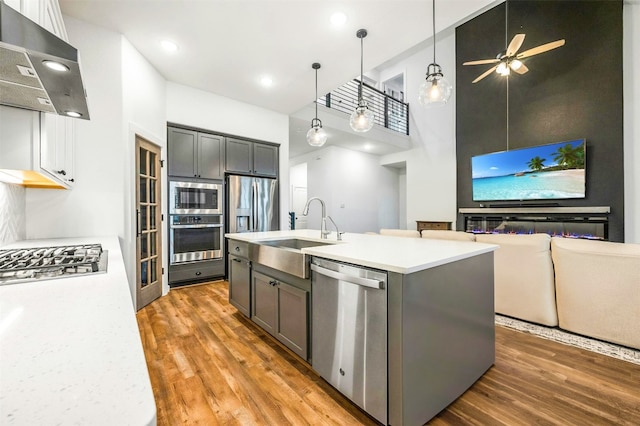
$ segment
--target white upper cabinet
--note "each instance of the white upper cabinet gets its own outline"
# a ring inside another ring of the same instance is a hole
[[[17,171],[12,173],[24,181],[9,180],[30,187],[71,188],[75,180],[73,162],[75,126],[75,119],[55,114],[21,110],[3,106],[0,110],[0,127],[4,127],[5,140],[0,143],[0,157],[5,156],[0,163],[0,169]],[[57,0],[4,0],[6,4],[62,39],[68,41],[60,8]],[[5,176],[3,180],[12,179]],[[4,177],[0,175],[0,181]]]
[[[5,4],[11,7],[65,41],[68,41],[68,38],[62,17],[61,9],[57,0],[5,0]]]

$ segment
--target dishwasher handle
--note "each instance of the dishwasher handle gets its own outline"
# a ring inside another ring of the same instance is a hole
[[[311,264],[311,270],[323,275],[336,279],[359,285],[368,287],[376,289],[384,289],[384,283],[383,281],[367,278],[360,277],[335,271],[313,264]]]

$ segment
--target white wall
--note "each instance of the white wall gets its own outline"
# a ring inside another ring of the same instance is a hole
[[[83,79],[88,95],[91,121],[75,120],[74,177],[76,183],[71,191],[27,189],[27,238],[44,238],[113,235],[118,236],[125,262],[132,299],[135,305],[135,163],[135,133],[166,149],[165,80],[121,35],[70,17],[64,17],[70,41],[81,52]],[[167,250],[166,227],[163,226],[163,250]],[[163,189],[166,184],[166,172],[163,172]],[[164,291],[169,290],[165,274]]]
[[[325,202],[327,214],[333,218],[342,232],[376,232],[381,228],[398,228],[398,169],[380,166],[380,158],[377,156],[333,146],[329,146],[311,153],[291,159],[291,166],[307,162],[307,179],[308,197],[319,197]],[[321,207],[316,202],[309,208],[308,229],[320,229]],[[328,228],[333,231],[333,226],[329,223]]]
[[[75,182],[73,190],[58,190],[28,189],[26,198],[27,238],[45,238],[111,235],[124,236],[124,185],[125,165],[123,159],[125,145],[122,136],[123,105],[121,68],[121,36],[117,34],[66,16],[65,21],[70,41],[81,53],[84,83],[86,87],[91,121],[75,120],[74,174]]]
[[[281,229],[288,229],[289,193],[289,169],[288,165],[289,149],[289,119],[286,115],[207,92],[167,81],[167,92],[166,113],[167,121],[174,123],[192,126],[208,130],[280,144],[279,156],[280,160],[279,166],[280,216]]]
[[[444,75],[454,86],[454,93],[448,103],[441,107],[422,107],[418,101],[418,89],[424,79],[427,66],[433,59],[433,45],[429,42],[420,50],[396,64],[387,65],[379,71],[381,79],[385,80],[404,72],[406,89],[405,100],[410,103],[410,135],[414,149],[381,157],[381,164],[406,163],[406,211],[404,219],[405,225],[408,229],[415,229],[416,220],[441,221],[449,221],[455,224],[457,203],[456,198],[455,107],[455,34],[451,28],[436,36],[436,61],[442,67]]]
[[[631,243],[640,243],[640,171],[638,166],[640,162],[640,57],[637,53],[640,49],[640,4],[640,0],[624,0],[623,5],[623,49],[624,97],[624,125],[625,189],[625,241]]]
[[[120,240],[132,294],[135,295],[136,270],[135,183],[137,168],[135,161],[135,140],[136,134],[161,147],[161,159],[166,159],[166,81],[131,44],[126,38],[121,37],[122,60],[123,108],[124,112],[122,132],[122,139],[124,143],[123,160],[125,171],[123,182],[124,206],[124,234]],[[165,214],[165,222],[161,225],[162,251],[162,265],[168,272],[168,239]],[[167,185],[167,168],[163,167],[161,174],[162,213],[167,211],[167,200],[165,196]],[[168,293],[168,273],[163,275],[163,294]]]
[[[16,241],[24,240],[26,236],[26,223],[25,219],[26,205],[26,191],[24,187],[15,184],[11,184],[0,182],[0,246]]]

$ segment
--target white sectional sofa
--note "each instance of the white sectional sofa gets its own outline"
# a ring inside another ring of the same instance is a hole
[[[458,231],[422,231],[422,238],[463,240],[497,244],[501,248],[494,252],[495,308],[497,313],[548,326],[557,326],[568,331],[630,347],[640,349],[640,244],[632,244],[551,237],[546,234],[521,235],[515,234],[469,234]]]
[[[557,298],[559,325],[563,329],[584,335],[640,349],[640,245],[609,242],[553,238],[551,244],[551,252],[555,268],[555,282]]]
[[[494,251],[495,312],[548,326],[558,326],[558,321],[554,280],[554,270],[550,251],[551,237],[546,234],[517,235],[505,234],[478,234],[475,241],[499,245],[501,249]]]

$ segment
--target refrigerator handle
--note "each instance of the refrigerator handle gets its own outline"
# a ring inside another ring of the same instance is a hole
[[[251,227],[252,227],[251,231],[258,231],[258,223],[257,225],[258,220],[257,215],[258,217],[258,205],[257,183],[254,179],[252,182],[252,214]]]

